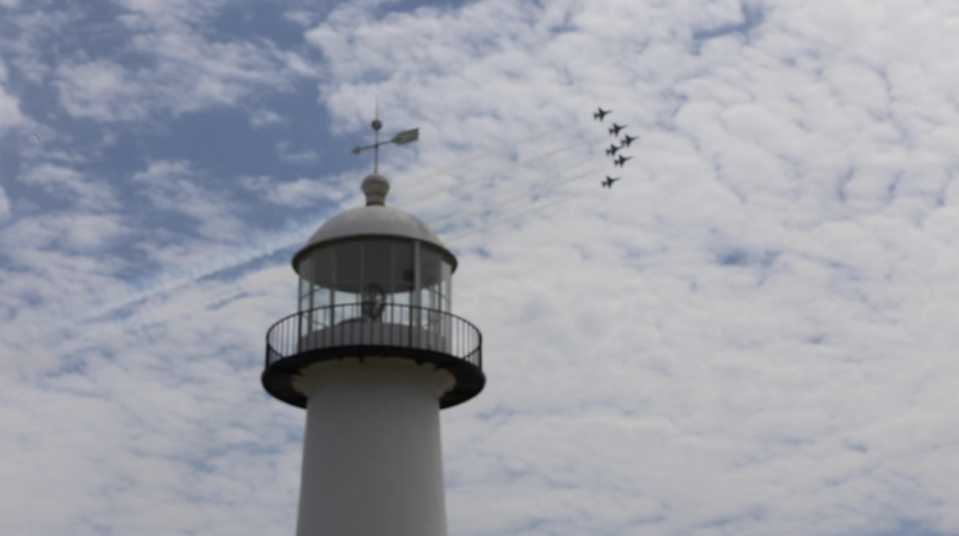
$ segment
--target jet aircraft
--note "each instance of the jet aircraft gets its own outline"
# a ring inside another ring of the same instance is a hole
[[[625,134],[623,140],[622,138],[622,143],[621,147],[629,147],[633,141],[637,140],[640,137],[632,137],[627,134]]]
[[[606,176],[606,180],[605,181],[601,181],[601,184],[603,188],[611,188],[614,182],[615,182],[621,179],[619,178],[613,178],[609,176]]]
[[[622,146],[616,146],[615,144],[611,144],[609,148],[606,149],[606,155],[615,157],[615,155],[618,150],[622,148]]]
[[[627,126],[628,125],[621,125],[623,126],[618,125],[614,122],[613,125],[609,130],[610,135],[614,136],[618,136],[618,135],[620,131],[621,130]]]
[[[632,158],[633,157],[625,157],[624,155],[620,155],[617,159],[614,160],[614,165],[621,167],[623,167],[623,164],[628,160]]]
[[[603,121],[604,117],[612,111],[610,110],[603,110],[602,108],[598,108],[598,111],[593,114],[594,119],[598,120],[599,121]]]

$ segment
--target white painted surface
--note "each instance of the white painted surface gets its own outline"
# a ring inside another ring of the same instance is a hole
[[[404,359],[384,358],[351,359],[320,363],[307,368],[294,385],[309,398],[307,414],[297,536],[447,536],[438,398],[455,383],[450,373]]]
[[[438,236],[417,218],[395,207],[378,205],[368,205],[347,210],[328,220],[310,237],[305,248],[318,244],[345,238],[369,236],[381,236],[407,238],[426,242],[445,249]]]

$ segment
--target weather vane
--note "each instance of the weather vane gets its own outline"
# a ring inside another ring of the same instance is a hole
[[[382,123],[378,118],[378,103],[377,101],[376,112],[376,117],[371,125],[375,133],[375,144],[367,146],[357,146],[351,151],[358,155],[365,150],[374,149],[374,173],[378,173],[378,155],[380,146],[390,144],[402,145],[413,142],[418,140],[419,130],[420,129],[416,128],[400,132],[393,136],[391,140],[379,142],[379,132],[382,127]]]

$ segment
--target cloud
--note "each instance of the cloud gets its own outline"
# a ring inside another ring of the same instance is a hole
[[[25,250],[32,249],[45,249],[51,247],[67,250],[84,251],[93,251],[105,248],[127,233],[121,219],[113,215],[93,214],[68,214],[50,215],[43,218],[23,218],[11,223],[3,233],[7,246],[16,246]]]
[[[923,381],[948,386],[934,376],[902,376],[916,360],[946,376],[955,368],[913,309],[924,307],[918,280],[933,277],[949,296],[959,295],[956,285],[911,261],[949,248],[918,227],[920,220],[950,221],[952,206],[943,202],[957,160],[931,145],[915,117],[930,118],[926,129],[950,133],[954,107],[939,100],[946,90],[892,98],[936,80],[946,62],[931,66],[914,83],[887,74],[903,67],[903,55],[928,64],[948,50],[944,26],[919,4],[915,23],[897,24],[880,7],[868,11],[885,29],[860,23],[861,16],[824,6],[799,16],[792,4],[766,8],[722,1],[703,11],[683,4],[664,9],[612,1],[580,8],[551,2],[534,15],[517,3],[480,2],[458,9],[376,18],[357,8],[342,7],[308,33],[308,41],[323,51],[330,80],[322,94],[344,125],[361,125],[364,99],[378,93],[385,109],[400,108],[404,121],[427,121],[446,144],[470,144],[556,122],[590,133],[588,112],[597,102],[615,108],[615,118],[644,135],[623,188],[607,199],[591,196],[457,241],[462,271],[457,282],[457,311],[481,321],[490,346],[488,368],[491,390],[454,427],[471,441],[455,442],[450,505],[463,531],[519,533],[555,526],[595,532],[601,517],[613,533],[648,525],[661,532],[720,533],[734,525],[740,533],[782,532],[800,526],[831,533],[874,533],[921,509],[939,533],[949,533],[957,518],[916,504],[891,512],[880,505],[911,493],[945,496],[950,488],[896,477],[922,470],[913,458],[877,454],[897,442],[893,415],[916,415],[916,426],[932,434],[936,426],[917,417],[939,415],[936,404],[913,405],[905,394]],[[452,184],[443,202],[465,205],[505,184],[539,180],[520,170],[481,189]],[[550,508],[587,501],[573,495],[598,481],[610,510]],[[897,46],[924,23],[938,40],[926,56]],[[495,501],[505,489],[513,493],[495,504],[504,515],[491,520],[471,506]],[[850,448],[859,429],[877,430],[867,451]],[[583,458],[600,445],[617,469]],[[861,517],[830,510],[837,503],[860,505]],[[584,423],[557,437],[547,436],[560,423]],[[584,437],[590,442],[565,449],[556,444]],[[853,400],[869,400],[870,409],[856,410]],[[954,332],[954,320],[932,331]],[[880,459],[896,466],[875,472]],[[469,433],[468,425],[496,432]],[[529,365],[535,377],[515,373]]]
[[[295,151],[290,148],[291,143],[287,141],[280,141],[276,143],[276,152],[283,161],[296,164],[303,165],[314,162],[321,156],[317,151],[311,150]]]
[[[260,177],[241,177],[240,181],[244,188],[263,194],[268,201],[282,206],[301,208],[317,205],[321,201],[341,200],[343,196],[342,187],[329,185],[329,179],[314,179],[302,178],[291,181],[278,182],[268,177]]]
[[[0,222],[2,222],[9,218],[11,214],[10,200],[2,186],[0,186]]]
[[[137,82],[128,78],[127,74],[121,66],[114,63],[99,61],[80,64],[64,65],[58,72],[61,101],[67,112],[77,117],[89,117],[101,120],[127,120],[143,118],[147,112],[142,86]]]
[[[0,132],[25,123],[25,118],[22,113],[20,108],[20,104],[17,98],[7,92],[8,74],[8,70],[4,62],[0,59]],[[7,7],[16,7],[14,4]]]
[[[62,63],[57,70],[57,82],[62,106],[72,115],[106,122],[141,120],[159,113],[176,115],[225,106],[235,106],[255,94],[279,89],[289,90],[296,77],[309,75],[309,68],[294,51],[281,51],[270,41],[209,41],[193,25],[208,23],[225,2],[198,5],[178,2],[164,3],[131,1],[120,3],[127,11],[117,19],[128,33],[127,46],[138,56],[146,59],[146,63],[114,60],[88,60],[82,57]]]
[[[317,126],[283,99],[314,103],[316,88],[292,82],[316,74],[330,136],[365,136],[376,96],[387,131],[420,126],[418,145],[383,153],[382,168],[394,181],[389,200],[455,239],[454,311],[482,328],[487,389],[476,400],[442,414],[451,534],[838,534],[954,533],[959,529],[952,402],[957,386],[959,230],[956,141],[954,8],[931,3],[673,2],[666,3],[479,0],[465,5],[394,11],[395,3],[341,3],[321,17],[304,4],[258,5],[257,16],[224,32],[245,2],[121,1],[119,20],[129,35],[100,43],[67,23],[59,34],[36,32],[9,69],[51,100],[55,155],[32,155],[5,193],[17,203],[0,233],[0,453],[10,468],[3,481],[21,492],[0,507],[9,526],[39,533],[293,531],[301,454],[302,412],[269,399],[259,388],[264,330],[296,308],[296,279],[287,257],[327,215],[361,204],[358,187],[366,168],[334,169],[325,176],[304,176],[299,162],[274,157],[294,152],[289,132]],[[219,107],[251,110],[249,128],[265,158],[229,151],[244,164],[238,173],[198,139],[193,153],[167,141],[178,114]],[[613,140],[590,115],[599,104],[636,136],[625,168],[612,168],[601,152]],[[90,123],[57,116],[56,101],[73,116],[96,120],[117,137],[116,149],[90,155],[81,141]],[[310,51],[260,38],[291,20],[306,26]],[[282,128],[254,128],[273,113],[287,121]],[[624,178],[608,191],[596,183],[614,170]],[[42,58],[45,71],[25,68],[27,58]]]
[[[186,161],[156,161],[150,163],[146,170],[134,174],[131,180],[145,186],[144,193],[156,208],[186,215],[197,221],[200,225],[195,229],[199,235],[208,239],[233,241],[242,239],[245,227],[240,219],[233,214],[233,207],[223,194],[208,190],[195,183],[199,173]]]
[[[253,112],[250,118],[251,125],[257,128],[272,125],[284,123],[285,121],[282,116],[269,110],[261,109]]]
[[[29,169],[18,178],[27,185],[40,187],[48,194],[57,198],[74,201],[78,207],[87,210],[102,211],[116,208],[117,203],[113,189],[102,181],[92,179],[73,169],[48,163],[44,163]]]
[[[312,26],[315,22],[316,14],[306,10],[292,10],[284,12],[283,17],[303,27],[307,27]]]

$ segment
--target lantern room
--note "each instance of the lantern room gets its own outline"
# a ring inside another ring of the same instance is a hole
[[[367,197],[367,205],[341,214],[324,224],[293,259],[294,268],[300,276],[299,297],[299,311],[308,311],[319,307],[361,303],[359,315],[371,320],[380,319],[387,305],[393,304],[446,312],[451,310],[451,276],[456,266],[456,259],[440,242],[434,233],[413,216],[383,204],[389,184],[381,175],[373,174],[364,179],[363,190]]]
[[[293,258],[292,264],[299,277],[297,313],[278,322],[268,333],[267,369],[264,373],[264,384],[273,395],[296,405],[304,403],[287,377],[306,365],[320,360],[370,356],[389,356],[433,363],[453,373],[457,384],[443,402],[444,408],[477,395],[485,380],[480,368],[481,338],[479,331],[467,321],[452,314],[452,277],[457,260],[428,227],[407,212],[384,205],[390,183],[376,172],[366,177],[362,185],[367,205],[343,212],[324,223]]]

